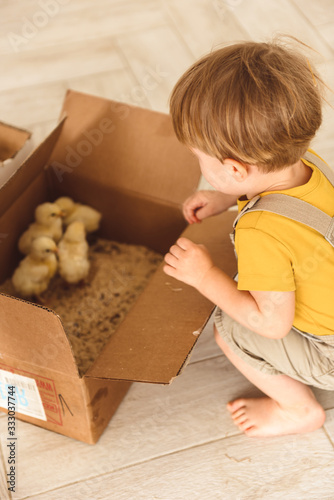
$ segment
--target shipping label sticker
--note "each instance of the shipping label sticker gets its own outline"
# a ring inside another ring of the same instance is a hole
[[[8,387],[14,387],[15,407],[15,411],[19,413],[46,421],[47,420],[40,394],[35,380],[31,378],[0,369],[0,407],[8,409]]]

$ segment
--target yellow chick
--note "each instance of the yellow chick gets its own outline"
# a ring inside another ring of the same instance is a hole
[[[35,208],[35,222],[29,225],[28,229],[20,237],[18,244],[19,249],[23,254],[27,254],[30,252],[32,241],[39,236],[46,236],[52,239],[57,243],[60,239],[62,235],[62,218],[64,214],[57,204],[46,202]]]
[[[89,247],[86,238],[85,230],[83,222],[79,221],[75,221],[70,224],[66,230],[63,237],[60,242],[58,247],[59,269],[59,273],[66,282],[70,284],[74,284],[78,283],[86,278],[88,274],[90,266],[88,258],[88,251]]]
[[[48,287],[51,278],[55,275],[58,265],[56,254],[58,250],[56,244],[53,239],[45,236],[41,236],[34,239],[31,244],[31,251],[19,264],[12,276],[12,283],[17,293],[23,297],[29,297],[34,296],[38,298]]]
[[[70,197],[59,197],[55,202],[61,209],[64,213],[64,221],[65,227],[75,221],[79,221],[83,222],[86,232],[92,232],[96,231],[99,227],[102,214],[95,209],[89,206],[74,202]]]

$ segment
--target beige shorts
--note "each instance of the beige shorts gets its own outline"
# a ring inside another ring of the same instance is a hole
[[[294,328],[282,339],[270,339],[257,334],[236,322],[217,307],[214,313],[215,325],[221,337],[235,353],[247,363],[262,372],[272,375],[285,374],[305,384],[328,390],[334,390],[334,335],[319,337],[300,331]]]

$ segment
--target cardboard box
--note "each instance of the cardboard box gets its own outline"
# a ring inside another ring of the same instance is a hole
[[[30,153],[33,147],[31,137],[31,133],[25,130],[0,122],[0,187],[6,182],[27,157]]]
[[[181,212],[182,203],[196,188],[201,174],[195,157],[177,141],[168,115],[71,91],[66,96],[60,123],[0,190],[0,232],[3,236],[0,246],[0,283],[11,275],[20,258],[17,246],[18,237],[32,220],[36,205],[66,195],[95,207],[104,214],[99,236],[121,242],[144,245],[164,254],[184,230],[184,235],[207,246],[217,264],[232,275],[235,269],[235,261],[229,235],[235,214],[228,212],[187,228]],[[96,443],[133,381],[167,384],[180,374],[214,306],[194,289],[166,276],[161,266],[90,369],[80,378],[69,342],[58,314],[46,308],[5,295],[0,295],[0,402],[6,409],[6,384],[15,385],[17,393],[17,416],[23,420],[89,443]]]

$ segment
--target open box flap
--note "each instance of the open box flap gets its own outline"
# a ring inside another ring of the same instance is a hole
[[[54,312],[43,307],[12,297],[0,294],[0,353],[11,358],[73,376],[78,376],[78,370],[71,349],[69,342],[66,336],[59,318]]]
[[[74,360],[70,345],[59,318],[54,312],[32,303],[2,294],[0,294],[0,354],[69,374],[78,374],[77,367]],[[50,134],[32,153],[1,189],[0,204],[0,233],[2,237],[0,241],[0,261],[8,264],[1,268],[1,281],[7,278],[22,257],[17,250],[17,244],[19,237],[30,219],[37,204],[42,201],[46,201],[47,193],[46,177],[44,173],[44,169],[62,128],[65,118],[56,127]]]
[[[51,158],[49,170],[60,191],[64,193],[72,191],[77,182],[89,181],[93,185],[98,184],[114,190],[125,190],[149,197],[179,205],[196,189],[200,178],[200,170],[197,160],[186,147],[178,142],[174,133],[170,115],[69,90],[66,96],[62,112],[67,114],[67,119]],[[90,192],[83,192],[80,201],[87,203],[92,203]],[[94,205],[98,208],[98,199]]]
[[[0,261],[7,264],[4,266],[0,266],[0,282],[6,280],[12,273],[18,262],[22,257],[18,250],[17,245],[20,236],[27,227],[33,220],[35,207],[40,203],[48,201],[48,191],[47,178],[44,171],[45,166],[59,135],[64,122],[60,122],[57,126],[50,134],[30,155],[5,183],[0,190]]]
[[[31,133],[25,130],[16,128],[16,127],[0,122],[0,163],[12,158],[14,158],[17,153],[24,145],[27,140],[31,137]]]
[[[14,203],[29,186],[39,174],[43,171],[58,138],[66,118],[65,116],[51,133],[46,138],[29,156],[1,188],[0,205],[0,218],[8,208],[8,207]]]
[[[135,306],[128,314],[105,348],[84,377],[89,377],[136,381],[167,384],[179,374],[198,337],[199,332],[206,322],[213,309],[214,305],[191,287],[166,275],[161,266],[137,301]],[[237,267],[229,235],[236,213],[227,212],[218,216],[207,219],[200,224],[188,226],[182,235],[195,242],[205,244],[212,256],[215,263],[232,277]]]

